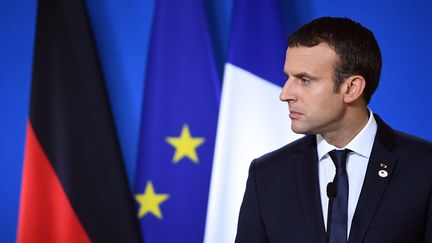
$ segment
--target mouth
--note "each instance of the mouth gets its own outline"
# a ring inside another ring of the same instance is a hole
[[[292,119],[296,119],[300,118],[303,114],[299,112],[291,110],[290,109],[289,117]]]

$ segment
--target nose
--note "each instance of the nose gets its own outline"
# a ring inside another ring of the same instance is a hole
[[[292,80],[291,82],[289,78],[285,83],[281,91],[279,98],[281,101],[288,102],[294,101],[297,99],[294,91],[294,87],[292,85]]]

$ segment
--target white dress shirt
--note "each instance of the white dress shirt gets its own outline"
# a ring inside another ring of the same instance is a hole
[[[326,142],[326,140],[320,135],[316,135],[317,143],[317,151],[319,160],[318,167],[320,190],[322,209],[325,227],[327,228],[328,205],[327,188],[327,184],[333,181],[336,168],[327,152],[329,152],[335,149],[349,149],[353,151],[348,154],[346,167],[349,185],[348,202],[348,212],[347,233],[347,237],[349,236],[352,220],[360,194],[367,168],[377,129],[377,124],[372,112],[369,110],[370,113],[368,121],[364,128],[343,148],[338,148]]]

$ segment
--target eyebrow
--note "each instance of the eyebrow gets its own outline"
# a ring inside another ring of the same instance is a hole
[[[292,75],[293,76],[297,78],[300,78],[305,77],[311,80],[315,80],[319,78],[305,72],[299,72],[301,73],[296,73]],[[290,75],[284,70],[283,72],[286,77],[289,77]]]

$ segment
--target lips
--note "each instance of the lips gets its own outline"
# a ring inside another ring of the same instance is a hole
[[[290,109],[289,117],[292,119],[296,119],[300,118],[303,114],[299,112],[291,110]]]

